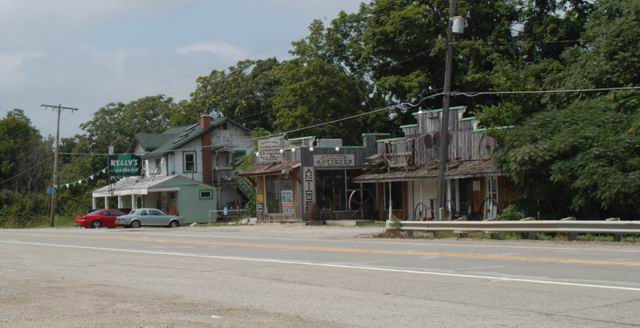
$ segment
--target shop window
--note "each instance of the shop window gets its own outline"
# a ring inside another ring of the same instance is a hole
[[[404,205],[402,194],[402,182],[391,182],[391,194],[389,194],[389,183],[384,183],[384,199],[385,201],[384,206],[388,211],[390,195],[391,195],[391,199],[393,210],[399,209],[403,209]]]
[[[196,167],[196,153],[194,152],[184,152],[184,172],[187,173],[192,173],[196,172],[197,168]]]
[[[199,193],[199,198],[202,199],[212,199],[213,197],[213,192],[210,190],[200,190]]]
[[[267,213],[283,213],[282,204],[282,191],[293,190],[293,184],[291,179],[287,176],[266,176],[266,193]]]

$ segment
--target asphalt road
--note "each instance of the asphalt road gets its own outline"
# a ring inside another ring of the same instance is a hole
[[[379,327],[619,327],[640,326],[640,245],[564,242],[465,240],[397,240],[366,238],[368,234],[379,232],[382,228],[350,228],[267,225],[263,226],[162,229],[118,229],[114,230],[56,229],[0,230],[0,327]]]

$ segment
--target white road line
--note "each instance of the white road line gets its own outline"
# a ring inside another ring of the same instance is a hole
[[[579,283],[531,279],[504,277],[499,276],[477,275],[449,273],[378,267],[346,265],[289,260],[227,256],[223,256],[196,254],[173,252],[150,251],[140,250],[98,247],[71,245],[44,243],[0,240],[0,243],[20,245],[39,246],[78,249],[94,250],[114,252],[157,255],[162,255],[201,258],[235,261],[293,265],[359,270],[424,275],[433,276],[488,280],[493,281],[516,282],[536,284],[552,285],[589,288],[619,290],[640,292],[640,288],[608,285],[585,284]]]

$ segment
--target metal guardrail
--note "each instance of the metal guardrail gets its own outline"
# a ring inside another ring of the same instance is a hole
[[[565,221],[556,220],[552,221],[400,221],[399,231],[415,231],[434,232],[438,231],[461,232],[485,232],[489,233],[500,232],[542,232],[565,233],[596,233],[627,234],[640,234],[640,221]],[[394,224],[393,222],[387,221],[386,229],[392,229]]]

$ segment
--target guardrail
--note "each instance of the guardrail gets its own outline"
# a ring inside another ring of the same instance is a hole
[[[568,221],[555,220],[551,221],[400,221],[397,224],[387,220],[387,229],[394,229],[394,225],[399,225],[398,230],[405,231],[414,231],[435,232],[439,231],[460,232],[484,232],[488,233],[509,232],[520,232],[525,233],[529,232],[572,233],[631,234],[640,234],[640,221]]]

